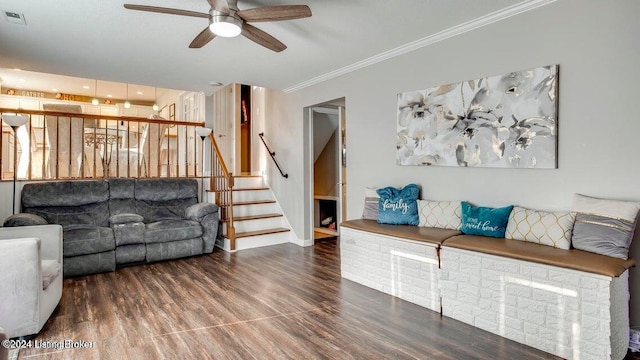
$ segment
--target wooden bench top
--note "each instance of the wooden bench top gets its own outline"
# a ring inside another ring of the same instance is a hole
[[[487,237],[471,235],[459,235],[447,239],[442,246],[444,250],[448,247],[474,251],[494,255],[537,263],[549,265],[592,273],[613,277],[618,277],[628,269],[635,266],[635,259],[626,260],[574,249],[565,250],[529,242],[508,239]]]
[[[617,277],[636,264],[634,259],[625,260],[575,249],[566,250],[524,241],[462,234],[460,231],[407,225],[396,225],[380,224],[373,220],[358,219],[342,222],[341,226],[349,228],[399,238],[439,245],[444,248],[449,247],[473,251],[515,259],[565,268],[608,276]]]
[[[342,222],[341,226],[358,230],[410,240],[440,245],[447,239],[453,236],[461,234],[461,231],[436,228],[422,227],[407,225],[397,225],[379,224],[374,220],[358,219]]]

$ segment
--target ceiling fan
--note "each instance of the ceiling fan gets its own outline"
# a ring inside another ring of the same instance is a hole
[[[276,52],[280,52],[286,49],[286,45],[267,33],[248,23],[253,22],[263,22],[289,20],[310,17],[312,12],[307,5],[287,5],[269,6],[240,10],[237,6],[237,0],[207,0],[211,8],[208,13],[204,13],[186,10],[152,6],[129,4],[123,4],[126,9],[186,16],[205,18],[209,19],[209,26],[199,33],[190,44],[189,48],[201,48],[217,36],[230,37],[242,35],[258,44]]]

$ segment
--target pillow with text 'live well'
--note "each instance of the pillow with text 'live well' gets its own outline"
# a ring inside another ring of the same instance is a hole
[[[420,188],[414,184],[410,184],[401,189],[393,187],[388,187],[376,190],[380,197],[379,202],[379,213],[377,223],[386,224],[400,225],[404,224],[417,226],[419,222],[417,204]]]
[[[500,208],[480,207],[474,206],[464,201],[461,203],[462,213],[462,224],[459,230],[466,234],[477,235],[501,238],[504,238],[509,216],[514,206],[509,206]]]

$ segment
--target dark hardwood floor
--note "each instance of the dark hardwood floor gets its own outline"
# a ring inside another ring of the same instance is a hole
[[[219,250],[210,255],[118,269],[114,272],[65,280],[62,303],[34,341],[64,340],[96,342],[91,349],[22,349],[19,359],[333,359],[556,359],[550,355],[447,318],[441,318],[439,314],[341,278],[339,262],[339,247],[336,240],[325,241],[308,248],[287,244],[229,254]]]

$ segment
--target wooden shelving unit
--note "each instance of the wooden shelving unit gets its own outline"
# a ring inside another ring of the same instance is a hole
[[[338,197],[334,196],[320,195],[314,195],[314,232],[332,236],[337,236],[339,232],[335,228],[337,220],[337,211]],[[334,220],[329,224],[335,224],[333,229],[329,227],[331,225],[322,225],[322,221],[330,216]]]

